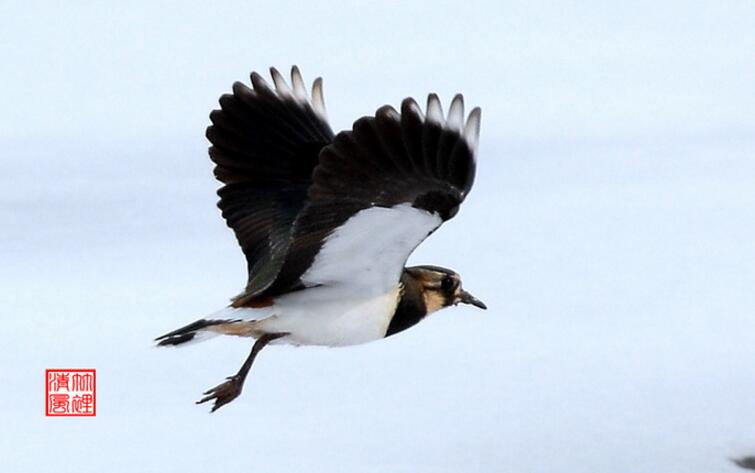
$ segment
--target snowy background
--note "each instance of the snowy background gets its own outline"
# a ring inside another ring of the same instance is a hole
[[[0,464],[4,472],[162,472],[166,471],[351,472],[737,472],[729,459],[755,453],[755,5],[752,1],[588,2],[353,2],[348,5],[280,1],[187,5],[181,3],[7,2],[0,3],[0,160],[0,300],[3,340],[0,350]],[[338,131],[384,104],[436,91],[447,101],[458,91],[484,111],[477,184],[458,217],[421,246],[409,262],[449,266],[462,274],[466,287],[490,306],[487,312],[465,307],[446,310],[413,329],[381,342],[343,349],[271,347],[260,356],[241,398],[210,416],[209,407],[192,405],[202,392],[236,371],[250,349],[248,340],[218,339],[183,349],[154,349],[150,339],[222,307],[245,283],[243,256],[219,215],[203,132],[218,96],[251,71],[298,64],[308,82],[322,74],[332,127]],[[97,368],[98,408],[96,419],[44,417],[44,368]]]

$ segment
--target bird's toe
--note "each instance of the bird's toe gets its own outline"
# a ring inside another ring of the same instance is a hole
[[[203,393],[204,397],[196,402],[196,404],[201,404],[209,401],[214,400],[214,404],[211,410],[213,412],[232,401],[241,394],[241,384],[239,380],[236,376],[227,377],[227,381]]]

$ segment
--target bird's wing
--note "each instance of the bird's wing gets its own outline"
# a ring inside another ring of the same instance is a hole
[[[224,95],[219,99],[220,109],[210,113],[211,125],[205,134],[212,144],[209,150],[210,157],[215,164],[214,174],[225,185],[217,191],[220,198],[218,205],[228,225],[232,228],[247,259],[249,277],[245,294],[259,295],[274,282],[282,265],[290,243],[293,223],[307,201],[307,193],[320,150],[333,141],[333,133],[327,121],[322,92],[322,81],[318,78],[313,85],[311,98],[308,96],[299,70],[294,66],[291,72],[291,87],[276,69],[272,68],[273,88],[257,72],[251,75],[252,89],[239,82],[233,84],[232,93]]]
[[[458,94],[451,103],[448,116],[444,118],[439,99],[432,93],[428,98],[426,117],[413,99],[403,100],[400,113],[388,105],[380,108],[373,117],[363,117],[354,123],[352,130],[339,133],[331,144],[323,148],[308,191],[309,201],[296,219],[293,241],[272,291],[283,291],[297,286],[332,285],[358,286],[360,291],[382,293],[396,286],[409,254],[444,221],[453,217],[472,186],[475,173],[475,153],[479,136],[480,108],[474,108],[465,121],[463,98]]]

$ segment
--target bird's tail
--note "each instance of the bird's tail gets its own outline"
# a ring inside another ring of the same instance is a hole
[[[240,309],[229,307],[211,315],[207,318],[200,319],[185,326],[160,336],[155,339],[157,346],[174,346],[200,342],[221,334],[249,337],[256,337],[253,323],[261,317],[254,309]]]

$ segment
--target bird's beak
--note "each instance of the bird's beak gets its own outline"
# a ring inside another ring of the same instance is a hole
[[[463,303],[472,305],[482,309],[487,309],[487,306],[481,301],[473,296],[465,290],[461,290],[459,296],[459,301]]]

